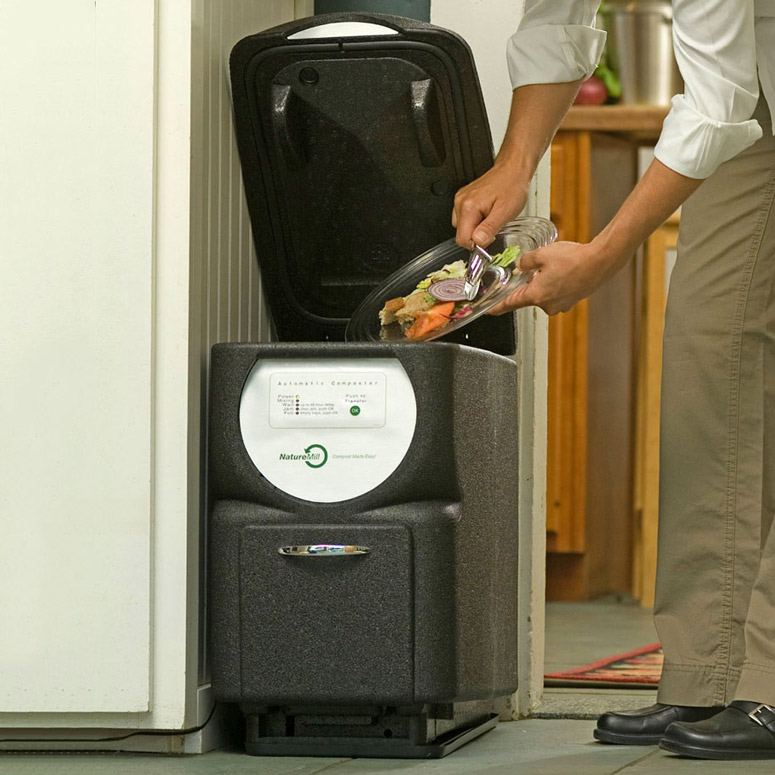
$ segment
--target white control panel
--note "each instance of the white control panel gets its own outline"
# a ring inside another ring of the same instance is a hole
[[[252,461],[269,482],[284,492],[308,501],[331,502],[347,500],[370,491],[388,479],[406,455],[415,431],[416,421],[416,401],[411,383],[401,363],[395,358],[376,359],[270,359],[257,362],[245,383],[240,404],[240,424],[243,442]]]
[[[271,427],[278,429],[369,428],[379,428],[385,425],[387,376],[381,372],[369,372],[333,373],[324,371],[299,374],[275,373],[270,377],[269,420]]]

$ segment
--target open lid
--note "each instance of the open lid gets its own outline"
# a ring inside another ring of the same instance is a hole
[[[279,338],[286,341],[343,340],[349,317],[371,291],[403,265],[454,234],[450,222],[455,191],[484,172],[492,165],[492,146],[485,110],[470,49],[458,35],[425,23],[388,15],[353,13],[310,17],[244,38],[232,49],[230,68],[236,132],[250,216],[266,294]],[[513,321],[509,317],[484,319],[472,325],[460,341],[500,352],[514,351]]]

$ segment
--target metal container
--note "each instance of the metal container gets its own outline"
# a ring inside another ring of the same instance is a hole
[[[608,34],[608,52],[610,65],[618,73],[622,87],[621,104],[668,105],[673,95],[683,91],[683,82],[675,60],[672,42],[672,8],[669,0],[607,0],[599,15]]]

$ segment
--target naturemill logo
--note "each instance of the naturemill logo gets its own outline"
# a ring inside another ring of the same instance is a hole
[[[288,453],[279,453],[279,461],[301,461],[311,468],[320,468],[328,461],[328,452],[321,444],[313,444],[304,449],[304,454]]]

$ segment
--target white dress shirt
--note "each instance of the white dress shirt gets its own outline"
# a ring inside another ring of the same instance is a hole
[[[705,179],[723,162],[735,156],[762,136],[762,129],[757,121],[751,119],[759,96],[759,82],[771,112],[775,111],[775,0],[673,0],[673,37],[676,59],[685,83],[684,94],[675,96],[654,153],[663,164],[688,177]],[[605,33],[593,27],[599,0],[526,0],[526,10],[518,29],[508,42],[507,57],[513,88],[526,84],[567,82],[587,77],[594,71],[604,48]]]

